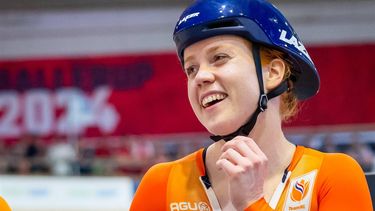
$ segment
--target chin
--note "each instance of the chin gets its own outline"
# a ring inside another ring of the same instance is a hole
[[[226,121],[224,122],[218,122],[206,124],[203,124],[208,131],[212,134],[215,135],[219,135],[224,136],[222,135],[227,135],[234,132],[240,127],[243,125],[238,124],[238,121],[233,121],[235,122],[230,121]]]

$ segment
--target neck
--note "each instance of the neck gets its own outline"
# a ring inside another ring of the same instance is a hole
[[[266,112],[261,113],[258,118],[257,122],[255,126],[249,135],[249,137],[253,139],[261,150],[267,156],[269,169],[268,170],[268,177],[272,177],[282,172],[287,168],[291,161],[293,157],[295,149],[295,145],[294,145],[287,140],[284,135],[281,128],[281,121],[277,110],[271,104]],[[221,146],[225,144],[225,141],[222,140],[212,145],[209,150],[214,151],[215,157],[220,155]]]
[[[271,176],[285,170],[290,163],[293,157],[295,150],[295,145],[289,142],[284,135],[281,125],[281,120],[278,109],[279,109],[279,104],[269,103],[269,107],[266,112],[259,115],[258,120],[253,130],[249,135],[257,144],[259,147],[268,158],[268,164],[269,168],[268,175]]]
[[[295,146],[287,140],[282,132],[278,133],[275,131],[269,133],[258,138],[254,137],[254,140],[262,151],[268,158],[268,176],[272,177],[273,175],[278,174],[286,169],[291,162],[295,151]]]

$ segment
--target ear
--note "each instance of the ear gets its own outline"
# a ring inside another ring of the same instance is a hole
[[[279,85],[282,81],[284,76],[286,67],[285,62],[281,59],[277,58],[270,61],[270,62],[263,70],[263,74],[265,83],[265,87],[267,91],[267,92],[273,89]]]

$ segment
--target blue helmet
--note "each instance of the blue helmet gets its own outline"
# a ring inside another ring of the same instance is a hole
[[[278,50],[286,54],[288,59],[292,65],[293,77],[289,79],[293,82],[293,91],[299,100],[306,99],[316,94],[319,90],[320,80],[316,68],[302,43],[294,30],[287,20],[275,6],[268,2],[263,0],[197,0],[183,12],[175,27],[173,38],[175,42],[179,59],[183,64],[183,54],[185,48],[194,43],[207,38],[219,35],[238,35],[252,42],[274,49]]]

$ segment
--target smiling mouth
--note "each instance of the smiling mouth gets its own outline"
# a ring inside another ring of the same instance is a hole
[[[226,98],[228,96],[225,94],[214,94],[203,98],[201,103],[203,107],[203,108],[207,108],[219,102],[220,102]]]

